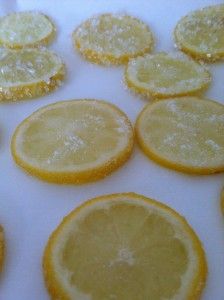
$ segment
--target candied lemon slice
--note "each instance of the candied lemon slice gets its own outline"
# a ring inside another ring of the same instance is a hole
[[[181,50],[191,55],[197,59],[202,59],[208,61],[213,61],[224,58],[224,37],[223,33],[224,27],[224,5],[217,5],[215,6],[206,7],[200,10],[195,11],[182,18],[175,27],[174,34],[177,45]]]
[[[18,126],[13,136],[11,146],[13,157],[18,164],[30,173],[50,182],[65,183],[80,183],[97,180],[107,175],[124,163],[129,157],[132,151],[133,145],[133,132],[131,124],[125,114],[112,104],[97,100],[75,100],[60,102],[41,108],[26,119]]]
[[[61,81],[64,79],[65,71],[64,65],[59,57],[55,54],[47,50],[31,49],[12,50],[4,49],[0,49],[0,100],[17,100],[42,96],[51,91],[61,84]]]
[[[147,25],[137,19],[127,15],[104,14],[102,15],[96,16],[89,19],[83,23],[74,31],[73,36],[74,45],[81,53],[84,57],[92,62],[100,64],[121,64],[126,63],[129,59],[151,51],[153,47],[153,37],[151,32]]]
[[[200,295],[205,283],[207,267],[204,251],[198,238],[185,219],[176,212],[163,204],[140,195],[132,193],[124,193],[98,197],[83,204],[69,214],[52,234],[45,249],[43,260],[43,267],[46,284],[52,299],[90,299],[94,300],[105,299],[127,300],[134,299],[168,300],[183,299],[199,299]]]
[[[125,79],[127,86],[137,93],[140,93],[148,98],[152,97],[163,98],[174,96],[192,95],[208,87],[211,80],[211,77],[208,71],[202,66],[181,53],[158,53],[156,54],[148,54],[142,57],[138,57],[129,61],[125,71]]]
[[[49,44],[53,38],[55,34],[55,28],[53,24],[48,17],[41,13],[33,11],[26,11],[24,12],[16,12],[0,18],[0,44],[4,46],[9,48],[16,49],[26,47],[32,47]]]
[[[207,174],[224,171],[224,106],[214,101],[202,99],[194,97],[183,97],[181,98],[173,98],[155,102],[146,106],[138,117],[136,124],[136,135],[140,146],[147,156],[167,167],[189,173]]]
[[[0,224],[0,270],[2,270],[4,259],[5,246],[4,235],[4,231],[2,226]]]

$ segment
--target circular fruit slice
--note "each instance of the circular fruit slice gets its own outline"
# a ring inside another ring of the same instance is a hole
[[[224,37],[223,33],[224,27],[224,5],[217,5],[213,6],[207,7],[203,9],[195,11],[182,18],[178,23],[174,31],[174,34],[177,45],[180,49],[198,59],[202,59],[208,61],[213,61],[224,58]]]
[[[183,97],[181,98],[173,98],[155,102],[146,106],[140,114],[136,123],[136,134],[140,146],[147,156],[167,167],[177,170],[189,173],[207,174],[224,171],[224,106],[213,101],[192,97]]]
[[[205,256],[201,243],[184,218],[170,208],[154,200],[132,193],[123,193],[104,196],[93,199],[83,204],[69,214],[52,234],[45,249],[43,260],[43,267],[46,284],[52,299],[90,299],[94,300],[103,299],[129,300],[134,299],[151,299],[156,300],[161,299],[198,299],[205,284],[207,270]]]
[[[1,18],[0,19],[0,44],[6,47],[16,49],[26,47],[32,47],[49,44],[53,37],[55,33],[55,28],[53,24],[49,19],[49,18],[41,13],[32,11],[27,11],[25,12],[19,12],[10,14]]]
[[[126,85],[136,92],[142,94],[147,97],[168,98],[166,97],[189,95],[194,94],[208,87],[211,80],[211,77],[208,71],[202,66],[186,56],[180,53],[159,53],[155,54],[148,54],[143,57],[139,57],[130,61],[129,62],[126,68],[125,75]]]
[[[4,231],[2,226],[0,224],[0,271],[2,270],[4,261],[5,243],[4,240]]]
[[[18,164],[30,173],[48,181],[60,183],[82,183],[99,179],[110,173],[124,163],[129,157],[132,151],[133,145],[133,132],[131,124],[125,114],[116,107],[103,101],[95,100],[74,100],[68,101],[60,102],[41,108],[26,119],[18,126],[13,136],[11,147],[13,157]]]
[[[51,91],[61,84],[61,82],[64,78],[65,68],[60,58],[52,52],[46,50],[28,49],[16,50],[0,49],[0,100],[17,100],[42,96]]]
[[[129,59],[151,51],[153,47],[153,37],[151,32],[147,25],[137,19],[130,16],[124,15],[103,14],[103,15],[96,16],[89,19],[83,23],[74,31],[73,36],[74,45],[81,53],[84,57],[92,62],[105,65],[110,64],[121,64],[126,63]]]

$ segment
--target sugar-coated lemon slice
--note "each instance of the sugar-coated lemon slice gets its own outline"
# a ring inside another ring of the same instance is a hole
[[[24,49],[18,50],[0,49],[0,101],[9,100],[17,100],[42,96],[58,87],[64,78],[65,72],[65,67],[61,60],[57,55],[50,51],[42,49]]]
[[[195,11],[182,18],[175,27],[174,34],[177,45],[181,50],[189,54],[197,59],[200,59],[208,61],[213,61],[224,58],[224,37],[223,33],[224,29],[224,5],[216,5],[212,6],[206,7],[200,10]]]
[[[140,146],[147,156],[167,167],[177,170],[189,173],[203,174],[207,174],[224,171],[224,106],[214,101],[193,97],[184,97],[180,98],[172,98],[154,102],[146,106],[140,114],[136,122],[136,135]]]
[[[129,59],[151,51],[154,43],[152,34],[148,26],[141,21],[128,15],[104,14],[102,15],[96,16],[89,19],[80,25],[73,33],[73,41],[75,46],[85,58],[95,63],[107,65],[108,64],[121,64],[126,63]]]
[[[0,224],[0,271],[2,270],[4,261],[5,247],[4,231],[2,226]]]
[[[98,197],[83,204],[68,215],[51,235],[46,246],[43,259],[43,267],[46,285],[52,298],[64,300],[77,299],[90,299],[94,300],[105,299],[128,300],[132,299],[173,300],[179,299],[192,300],[198,299],[204,286],[207,272],[205,255],[200,241],[185,219],[176,212],[163,204],[140,195],[132,193],[125,193]]]
[[[35,112],[21,123],[17,128],[13,136],[11,145],[12,153],[15,161],[28,172],[45,180],[58,183],[82,183],[99,179],[105,176],[123,164],[129,157],[132,151],[133,145],[133,132],[131,124],[125,114],[113,105],[103,101],[95,100],[74,100],[55,103],[42,108]]]
[[[201,65],[181,53],[159,53],[155,54],[148,54],[142,57],[138,57],[129,61],[125,71],[125,79],[127,86],[131,88],[134,92],[139,93],[148,98],[165,98],[175,96],[193,95],[207,88],[211,81],[210,73]]]
[[[55,34],[55,27],[48,17],[43,14],[39,12],[31,11],[25,11],[23,12],[18,12],[10,14],[0,18],[0,45],[10,48],[15,49],[27,47],[34,47],[49,44],[53,38]]]

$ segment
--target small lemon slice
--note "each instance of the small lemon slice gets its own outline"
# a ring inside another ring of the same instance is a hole
[[[184,218],[176,212],[163,204],[140,195],[132,193],[123,193],[104,196],[93,199],[83,204],[67,215],[48,240],[43,259],[43,267],[46,284],[52,299],[68,300],[73,299],[90,299],[94,300],[105,299],[128,300],[132,299],[171,300],[183,299],[188,300],[198,299],[204,286],[207,272],[205,255],[201,243]]]
[[[136,124],[136,134],[140,146],[147,156],[167,167],[177,170],[189,173],[207,174],[224,171],[224,106],[214,101],[202,99],[194,97],[184,97],[180,98],[173,98],[155,102],[146,106],[138,117]]]
[[[5,247],[4,232],[3,228],[0,224],[0,271],[2,270],[4,261]]]
[[[153,41],[153,37],[151,32],[147,25],[137,19],[127,15],[103,14],[89,19],[83,23],[74,31],[73,36],[74,45],[81,53],[84,57],[92,62],[105,65],[110,64],[121,64],[126,63],[129,59],[143,54],[152,50],[154,42]]]
[[[55,54],[47,50],[31,49],[12,50],[6,49],[0,49],[0,100],[17,100],[42,96],[51,91],[61,84],[61,81],[64,79],[65,71],[64,65],[59,57]]]
[[[18,165],[19,165],[32,174],[50,182],[63,183],[82,183],[99,179],[110,173],[124,163],[129,157],[132,151],[133,145],[133,132],[131,124],[125,114],[116,107],[103,101],[95,100],[75,100],[60,102],[41,108],[26,119],[18,126],[13,136],[11,147],[13,156]]]
[[[127,86],[137,93],[139,93],[148,98],[154,97],[159,98],[165,98],[173,96],[193,95],[208,87],[211,81],[211,77],[208,71],[202,66],[181,53],[159,53],[155,54],[148,54],[142,57],[138,57],[129,61],[125,71],[125,79]]]
[[[36,46],[49,44],[53,38],[55,34],[55,28],[53,24],[49,18],[41,13],[32,11],[27,11],[23,12],[16,12],[0,18],[0,44],[6,47],[14,49],[22,48],[27,47],[36,47]]]
[[[195,11],[182,18],[178,23],[174,31],[174,34],[177,45],[181,50],[189,54],[197,59],[200,59],[208,61],[213,61],[224,58],[224,37],[223,33],[224,29],[224,5],[217,5],[204,8],[200,10]]]

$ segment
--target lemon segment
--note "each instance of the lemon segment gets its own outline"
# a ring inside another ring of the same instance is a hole
[[[27,49],[16,50],[0,49],[0,101],[11,100],[17,100],[42,96],[50,92],[60,85],[65,75],[65,68],[60,58],[52,52],[47,50]]]
[[[211,81],[210,73],[201,65],[181,53],[158,53],[156,54],[148,54],[142,57],[138,57],[129,61],[125,71],[125,79],[127,86],[133,90],[133,91],[149,98],[167,98],[173,96],[177,96],[192,95],[200,92],[208,87]]]
[[[223,33],[224,25],[224,5],[216,5],[212,6],[206,7],[200,10],[195,11],[182,18],[177,24],[174,31],[175,40],[178,48],[197,59],[201,59],[210,62],[224,58],[224,37]]]
[[[172,98],[155,102],[146,106],[137,118],[136,125],[136,135],[140,146],[145,153],[150,158],[163,165],[170,168],[188,173],[207,174],[224,171],[224,106],[216,102],[194,97],[184,97],[180,98]]]
[[[124,193],[104,196],[93,199],[83,204],[68,215],[51,235],[46,246],[43,259],[43,270],[47,287],[52,299],[79,299],[94,300],[105,299],[128,300],[132,299],[171,300],[183,299],[188,300],[199,299],[200,295],[205,283],[207,269],[205,255],[201,243],[184,218],[168,207],[154,200],[132,193]]]
[[[105,65],[112,64],[124,64],[131,58],[141,55],[152,50],[154,43],[152,33],[146,24],[137,19],[127,15],[105,14],[93,17],[82,23],[73,33],[73,39],[74,45],[84,57],[92,62]]]
[[[27,11],[23,12],[16,12],[0,18],[0,45],[9,48],[13,49],[17,49],[27,47],[36,47],[42,45],[46,45],[50,43],[53,38],[55,34],[55,27],[48,17],[41,13],[33,11]]]
[[[23,121],[17,128],[13,136],[11,146],[13,157],[18,164],[30,173],[48,181],[60,183],[81,183],[89,181],[93,181],[103,177],[110,173],[124,163],[129,157],[132,151],[133,145],[133,132],[131,124],[125,114],[116,107],[103,101],[95,100],[74,100],[70,101],[59,102],[42,108]]]

